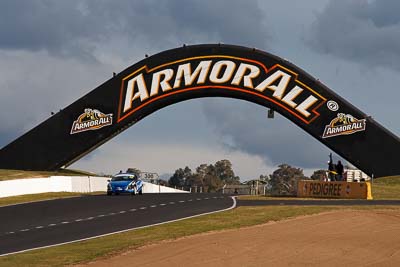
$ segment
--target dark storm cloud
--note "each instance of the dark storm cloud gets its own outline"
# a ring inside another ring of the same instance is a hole
[[[376,1],[359,0],[353,1],[335,1],[331,0],[324,10],[317,17],[311,28],[310,40],[310,44],[320,52],[325,53],[372,66],[380,65],[392,68],[396,70],[400,70],[400,18],[399,14],[400,6],[400,1],[396,0]]]
[[[72,51],[76,48],[76,53],[80,53],[87,48],[80,44],[84,39],[97,39],[102,32],[99,27],[95,27],[96,18],[91,16],[85,16],[77,3],[70,1],[20,1],[8,0],[0,2],[0,34],[2,37],[0,40],[0,48],[9,50],[20,49],[36,51],[39,50],[46,50],[53,53],[64,54]]]
[[[7,0],[0,2],[0,49],[46,50],[54,54],[90,54],[93,45],[97,42],[107,42],[114,38],[125,36],[131,41],[148,42],[148,46],[164,49],[178,46],[185,42],[213,41],[218,42],[230,42],[240,44],[263,44],[266,32],[261,26],[262,15],[255,1],[250,2],[237,0],[231,1],[157,1],[153,0],[141,1],[111,1],[107,0],[99,1],[59,1],[39,0],[35,1]]]
[[[325,158],[329,152],[318,142],[305,132],[283,117],[276,113],[276,119],[268,119],[266,108],[242,101],[235,100],[229,101],[225,99],[217,99],[204,103],[204,111],[207,116],[214,125],[217,133],[228,140],[227,145],[234,149],[237,149],[253,155],[261,156],[267,164],[277,164],[286,163],[307,168],[317,167],[325,164]]]
[[[201,35],[207,35],[216,41],[220,40],[226,43],[230,43],[253,46],[256,45],[266,46],[266,41],[268,37],[268,32],[262,23],[264,15],[258,6],[256,1],[244,1],[237,0],[233,1],[195,1],[182,5],[182,1],[172,1],[175,3],[169,7],[171,11],[171,15],[176,18],[176,33],[178,36],[181,29],[185,32],[196,36],[198,31]]]
[[[160,1],[154,0],[138,1],[124,0],[120,1],[104,0],[91,1],[5,0],[0,2],[0,71],[2,75],[0,81],[0,102],[2,109],[0,113],[0,147],[46,118],[50,112],[64,107],[108,78],[112,71],[117,71],[136,61],[138,56],[180,46],[184,43],[198,43],[219,42],[265,46],[267,31],[262,26],[263,16],[255,0],[250,2],[236,0],[224,1],[220,0],[212,1]],[[19,79],[24,76],[24,83]]]

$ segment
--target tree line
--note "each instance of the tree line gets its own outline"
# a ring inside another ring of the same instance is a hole
[[[231,162],[226,159],[217,161],[215,164],[200,164],[195,170],[191,170],[188,166],[177,169],[167,182],[160,180],[160,184],[180,188],[184,187],[185,189],[197,187],[202,187],[207,192],[215,192],[221,190],[224,185],[237,185],[241,184],[239,176],[235,175]],[[302,169],[290,166],[289,164],[282,164],[271,174],[261,175],[253,180],[257,180],[267,187],[270,193],[279,195],[286,194],[295,194],[297,190],[297,182],[300,180],[305,180],[309,179],[316,180],[323,180],[326,176],[326,170],[317,170],[309,177],[305,176]],[[134,168],[129,168],[127,172],[136,174],[140,178],[141,170]],[[252,180],[243,183],[253,185]]]
[[[236,176],[232,168],[232,163],[228,160],[224,159],[216,162],[215,164],[201,164],[193,171],[187,166],[184,168],[180,168],[175,171],[168,181],[168,184],[173,187],[200,187],[207,188],[207,192],[214,192],[220,190],[224,184],[240,184],[240,177]]]
[[[174,187],[203,187],[209,192],[215,192],[221,190],[224,185],[240,185],[240,176],[236,176],[232,168],[232,163],[228,160],[224,159],[216,162],[215,164],[202,164],[193,171],[187,166],[184,168],[177,169],[168,181],[169,186]],[[282,164],[271,174],[260,175],[259,178],[253,180],[258,180],[265,185],[272,194],[286,194],[291,195],[296,193],[297,189],[297,182],[300,180],[306,180],[310,179],[315,180],[322,180],[326,175],[326,170],[316,170],[310,177],[304,176],[303,169],[290,166],[289,164]],[[247,184],[252,184],[250,180]]]

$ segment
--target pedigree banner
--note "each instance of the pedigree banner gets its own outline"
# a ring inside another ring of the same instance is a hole
[[[370,183],[362,182],[326,182],[310,180],[303,180],[298,182],[298,187],[297,196],[300,197],[330,198],[347,199],[372,199]]]

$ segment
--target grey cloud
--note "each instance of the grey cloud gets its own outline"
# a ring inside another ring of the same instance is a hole
[[[378,1],[376,0],[367,5],[366,16],[363,16],[367,19],[370,18],[374,23],[378,27],[385,27],[394,25],[398,25],[400,22],[399,9],[400,11],[400,2],[395,0]]]
[[[134,49],[138,43],[159,49],[171,48],[184,43],[211,41],[244,44],[264,44],[266,33],[261,24],[263,16],[255,1],[247,2],[238,0],[230,1],[157,1],[153,0],[143,1],[130,1],[126,0],[118,1],[57,1],[39,0],[35,1],[9,0],[0,2],[0,49],[20,49],[33,51],[44,50],[57,55],[90,55],[96,45],[123,36],[128,36]]]
[[[50,112],[56,112],[68,105],[94,88],[112,75],[102,64],[86,64],[73,59],[68,59],[49,56],[46,52],[35,53],[18,51],[0,51],[0,71],[1,75],[0,84],[0,147],[6,144],[50,116]],[[106,77],[104,73],[108,73]]]
[[[325,164],[329,149],[323,147],[321,144],[291,122],[277,114],[275,119],[267,119],[267,109],[263,107],[237,100],[231,101],[224,99],[218,99],[204,103],[204,112],[206,116],[215,127],[215,131],[221,136],[227,138],[228,144],[231,148],[246,152],[252,155],[257,155],[262,157],[267,165],[274,164],[286,163],[307,168],[318,168]]]
[[[265,41],[270,37],[262,22],[264,15],[255,1],[242,1],[238,0],[232,1],[193,1],[183,5],[181,1],[174,1],[175,3],[170,6],[171,14],[176,20],[177,36],[182,29],[187,33],[191,32],[195,36],[199,33],[202,35],[209,35],[213,41],[222,41],[227,43],[231,43],[245,45],[266,45]]]
[[[309,42],[313,48],[322,53],[329,54],[371,66],[378,65],[400,70],[400,18],[397,11],[400,10],[400,2],[396,0],[378,1],[367,1],[363,0],[351,1],[335,1],[331,0],[324,10],[317,17],[310,30]]]
[[[94,27],[97,21],[92,17],[84,15],[80,10],[77,2],[63,1],[64,2],[44,1],[9,1],[0,1],[0,33],[2,37],[0,43],[1,48],[10,50],[19,49],[29,50],[33,51],[46,50],[52,53],[69,55],[75,48],[77,54],[89,48],[83,45],[85,39],[96,39],[102,32],[98,27]]]
[[[123,0],[119,1],[102,0],[94,1],[6,0],[0,2],[0,69],[3,77],[0,81],[0,103],[2,107],[0,118],[3,127],[0,128],[0,144],[6,144],[12,136],[17,136],[49,116],[50,111],[55,111],[67,105],[92,89],[108,78],[112,71],[117,71],[138,60],[138,56],[178,46],[184,43],[195,43],[218,42],[263,45],[267,37],[266,31],[262,26],[263,17],[255,1],[247,3],[239,0],[225,1],[220,0],[212,1],[158,1],[154,0],[142,1]],[[11,117],[6,114],[17,114]],[[21,76],[25,77],[21,84]],[[257,36],[251,31],[257,31]]]

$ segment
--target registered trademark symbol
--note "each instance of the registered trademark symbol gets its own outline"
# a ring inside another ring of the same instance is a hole
[[[338,103],[332,100],[331,100],[327,102],[327,105],[328,109],[335,112],[336,111],[340,108],[339,107]]]

